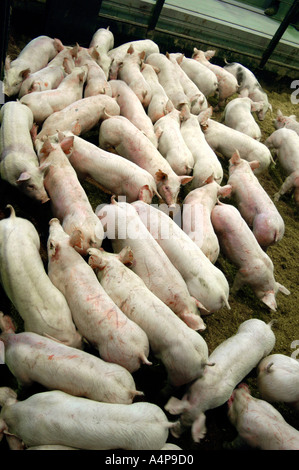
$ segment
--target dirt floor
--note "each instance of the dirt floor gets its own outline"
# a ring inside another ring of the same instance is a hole
[[[273,328],[276,338],[276,343],[272,353],[281,353],[289,356],[296,351],[292,346],[292,342],[299,340],[298,290],[298,261],[299,223],[298,212],[291,194],[286,194],[276,205],[285,223],[285,235],[278,244],[269,248],[267,252],[274,264],[276,280],[290,290],[291,296],[286,296],[280,293],[276,296],[278,307],[276,312],[271,311],[255,297],[250,288],[245,287],[236,295],[229,298],[231,310],[224,309],[205,317],[206,329],[202,334],[211,352],[224,340],[235,334],[240,324],[249,318],[258,318],[267,322],[276,319]],[[169,441],[174,443],[189,451],[233,449],[231,443],[238,434],[227,418],[227,404],[220,407],[206,412],[207,435],[197,444],[193,442],[189,431],[182,435],[180,439],[176,439],[170,435]],[[41,208],[3,181],[0,181],[0,220],[9,214],[5,207],[8,203],[13,205],[18,216],[28,218],[35,226],[41,238],[41,255],[47,270],[46,244],[48,231],[48,222],[52,216],[50,207],[47,203]],[[257,121],[262,129],[262,142],[275,130],[273,121],[279,108],[286,115],[296,114],[299,120],[299,104],[292,104],[290,82],[285,78],[279,81],[265,75],[265,77],[259,77],[261,84],[267,93],[274,112],[268,112],[263,122]],[[159,404],[163,408],[171,393],[164,390],[166,376],[164,367],[152,356],[153,366],[143,366],[134,376],[138,389],[145,392],[144,400]],[[286,178],[278,163],[259,177],[260,182],[272,198]],[[0,386],[11,386],[18,391],[20,400],[44,388],[37,385],[26,390],[18,386],[15,379],[4,364],[0,369]],[[12,316],[17,326],[17,331],[22,331],[23,327],[22,320],[0,286],[0,310]],[[83,183],[94,210],[99,203],[108,202],[111,197],[89,183]],[[216,264],[225,274],[230,285],[232,285],[236,269],[221,253]],[[299,417],[285,404],[275,404],[287,422],[299,430]],[[259,398],[256,381],[256,369],[243,379],[249,386],[254,397]],[[20,38],[18,44],[11,38],[9,46],[9,52],[13,58],[27,42],[27,38]],[[94,130],[84,137],[93,142],[97,143],[98,129]],[[228,162],[221,157],[225,175],[222,185],[226,183]],[[189,189],[188,185],[181,190],[180,201],[186,195]],[[214,113],[213,119],[221,120],[222,112]],[[7,449],[5,441],[2,441],[0,448]],[[177,396],[181,396],[185,390],[176,391]]]

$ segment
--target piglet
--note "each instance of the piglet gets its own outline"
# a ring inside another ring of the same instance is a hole
[[[193,178],[189,188],[195,189],[204,185],[207,179],[213,174],[215,181],[219,184],[221,184],[223,177],[223,168],[217,156],[207,142],[197,117],[184,108],[181,112],[180,116],[181,122],[180,129],[182,136],[194,159],[194,165],[192,173]]]
[[[84,91],[84,98],[95,95],[100,94],[106,94],[112,96],[111,88],[107,80],[106,75],[104,71],[101,67],[96,61],[99,55],[97,51],[94,47],[88,49],[78,46],[75,62],[76,66],[79,67],[86,66],[88,69],[86,80],[86,85]]]
[[[1,109],[0,114],[1,129],[0,130],[0,168],[1,178],[5,180],[32,199],[41,203],[47,202],[49,198],[43,183],[46,167],[40,166],[37,155],[34,148],[30,132],[33,126],[33,115],[31,110],[26,106],[17,101],[11,101],[4,104]]]
[[[206,411],[223,405],[230,397],[234,389],[239,382],[244,379],[259,362],[264,357],[272,350],[275,344],[275,336],[271,328],[271,323],[267,324],[256,318],[252,318],[241,323],[235,335],[230,337],[220,344],[209,356],[209,363],[214,365],[205,369],[204,375],[196,380],[189,388],[181,400],[175,397],[171,397],[165,407],[166,410],[172,414],[180,414],[180,420],[171,432],[177,437],[190,426],[192,427],[191,431],[194,442],[198,442],[206,435],[205,414]]]
[[[105,234],[111,241],[114,252],[120,252],[125,246],[129,245],[133,251],[134,259],[131,269],[143,280],[145,284],[152,292],[184,321],[189,326],[194,329],[204,329],[205,327],[198,310],[196,300],[190,296],[188,289],[182,277],[153,237],[142,222],[135,209],[132,205],[121,201],[116,202],[112,197],[111,204],[101,205],[95,211],[100,220],[104,228]]]
[[[256,102],[252,101],[249,97],[240,97],[232,100],[227,104],[224,110],[224,124],[247,135],[248,135],[257,140],[260,141],[261,137],[261,130],[259,126],[253,117],[252,112],[261,110],[263,106],[263,102]]]
[[[131,204],[136,210],[141,220],[147,229],[163,250],[171,262],[180,273],[186,283],[189,292],[206,311],[211,313],[219,310],[223,307],[230,308],[228,300],[229,292],[229,288],[228,283],[223,273],[206,257],[202,251],[180,227],[168,214],[159,208],[146,204],[141,201],[137,201]]]
[[[83,87],[85,83],[87,75],[87,67],[75,67],[73,71],[64,78],[56,89],[32,92],[22,97],[20,102],[30,108],[33,114],[35,123],[39,125],[45,121],[50,115],[63,109],[74,102],[80,100],[83,94]]]
[[[222,67],[218,65],[210,63],[210,59],[215,55],[215,51],[209,50],[204,52],[195,48],[192,57],[193,59],[198,61],[214,72],[216,76],[218,81],[218,85],[219,97],[218,106],[222,106],[225,105],[226,99],[233,95],[233,94],[237,93],[239,86],[236,78]]]
[[[0,223],[0,278],[4,290],[24,322],[24,330],[52,337],[70,346],[77,348],[81,347],[81,337],[78,333],[73,322],[71,312],[66,300],[62,293],[54,286],[46,272],[39,252],[40,248],[40,239],[37,231],[32,223],[28,220],[17,216],[12,206],[8,206],[10,210],[10,217],[2,219]]]
[[[259,392],[261,393],[262,398],[270,402],[282,402],[290,404],[299,412],[299,361],[283,354],[273,354],[264,358],[259,364],[257,369],[258,373],[257,380]]]
[[[12,438],[19,443],[19,448],[53,444],[67,446],[79,449],[92,450],[122,449],[127,450],[160,450],[168,439],[169,430],[174,424],[169,422],[163,410],[155,404],[144,402],[129,404],[120,404],[104,403],[81,397],[75,397],[59,390],[37,393],[22,401],[12,397],[7,398],[8,392],[0,390],[0,403],[2,407],[0,415],[0,425],[1,435],[6,434],[9,444]]]
[[[73,316],[74,322],[84,338],[99,351],[100,356],[103,360],[121,365],[131,372],[135,371],[140,368],[141,363],[150,363],[147,359],[149,352],[148,338],[143,330],[136,324],[127,318],[124,314],[115,304],[102,287],[92,269],[85,260],[73,247],[69,235],[65,232],[57,219],[51,219],[47,246],[48,252],[48,270],[49,276],[53,283],[65,296]]]
[[[189,175],[192,171],[194,164],[194,159],[191,151],[187,145],[180,131],[180,111],[174,109],[154,123],[154,127],[158,140],[158,150],[164,157],[177,175]]]
[[[189,383],[203,374],[203,370],[207,362],[208,352],[208,347],[203,337],[186,325],[173,311],[148,289],[142,279],[129,268],[133,264],[134,258],[133,252],[127,245],[117,254],[109,253],[102,250],[89,249],[89,263],[95,271],[102,286],[112,299],[127,316],[141,327],[147,334],[152,352],[163,364],[167,372],[169,382],[176,387]],[[149,312],[148,305],[152,306]]]
[[[282,195],[283,195],[294,188],[294,199],[297,206],[299,206],[299,135],[293,130],[286,128],[282,128],[275,131],[266,139],[265,144],[269,149],[273,149],[277,155],[279,163],[287,175],[287,177],[277,193],[274,196],[274,200],[278,201]]]
[[[36,145],[39,157],[42,162],[46,162],[50,166],[44,181],[45,187],[51,199],[51,207],[53,215],[61,221],[64,230],[70,235],[77,250],[83,255],[87,253],[87,249],[91,247],[101,247],[104,234],[101,226],[94,212],[87,195],[78,178],[75,170],[64,153],[59,143],[53,145],[48,138],[44,143],[36,140]],[[69,147],[73,142],[74,136],[69,138]]]
[[[99,28],[93,35],[90,43],[88,48],[94,48],[98,55],[95,58],[96,62],[100,65],[103,70],[105,74],[106,79],[108,80],[112,58],[108,56],[108,52],[114,47],[114,34],[110,31],[109,26],[106,28]]]
[[[231,185],[220,186],[214,179],[213,175],[206,180],[206,184],[189,192],[185,198],[182,205],[182,227],[184,231],[190,238],[202,251],[213,264],[215,263],[219,255],[220,249],[218,239],[214,231],[211,221],[211,213],[216,204],[218,198],[230,196],[232,189]]]
[[[250,285],[256,296],[272,310],[276,310],[277,306],[275,296],[279,290],[286,295],[290,294],[289,290],[275,280],[274,275],[274,267],[271,259],[260,246],[251,230],[236,207],[228,204],[224,204],[219,202],[212,211],[211,218],[215,232],[218,237],[221,251],[231,262],[237,266],[238,271],[235,277],[231,292],[236,293],[244,284]]]
[[[53,39],[47,36],[40,36],[31,40],[22,50],[15,60],[11,61],[9,56],[6,57],[4,75],[4,93],[8,96],[12,96],[18,94],[23,80],[31,73],[41,69],[47,65],[50,60],[54,58],[57,53],[63,50],[64,46],[59,39]]]
[[[249,388],[246,384],[240,384],[240,386],[234,390],[228,402],[228,416],[230,421],[237,430],[240,438],[248,445],[253,448],[264,450],[299,450],[299,431],[287,423],[281,414],[269,403],[263,400],[252,397]]]
[[[24,387],[31,387],[35,382],[50,390],[61,390],[72,395],[84,397],[101,402],[130,404],[136,395],[143,394],[137,391],[133,377],[124,367],[104,361],[100,358],[81,350],[66,345],[51,338],[30,332],[15,333],[15,328],[10,317],[0,312],[0,328],[2,332],[0,339],[4,343],[5,353],[5,363],[20,385]]]
[[[269,102],[267,94],[264,90],[251,70],[239,63],[230,63],[226,62],[224,69],[228,72],[232,74],[237,80],[238,84],[238,93],[242,96],[248,96],[252,101],[257,102],[263,102],[263,107],[259,110],[257,114],[260,121],[264,120],[268,110],[272,111],[272,106]]]
[[[285,226],[284,221],[273,202],[252,171],[259,166],[259,162],[255,161],[249,162],[241,158],[237,150],[229,161],[229,176],[228,183],[232,188],[232,193],[236,198],[237,205],[242,216],[251,228],[258,242],[265,250],[270,246],[280,241],[283,237],[285,230]]]
[[[277,110],[277,114],[276,118],[273,122],[276,129],[279,129],[284,127],[293,130],[299,135],[299,122],[297,122],[297,120],[296,115],[285,116],[281,111],[282,110]]]
[[[160,83],[158,77],[157,72],[160,70],[151,65],[143,63],[141,67],[141,71],[145,79],[149,85],[151,89],[151,100],[147,108],[147,114],[151,120],[153,124],[159,119],[174,109],[174,105],[168,97],[164,89]]]

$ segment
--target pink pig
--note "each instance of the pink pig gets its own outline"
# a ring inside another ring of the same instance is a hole
[[[289,290],[275,281],[273,264],[271,259],[261,248],[252,232],[238,210],[234,206],[222,203],[218,203],[212,211],[211,217],[212,223],[220,244],[220,248],[223,252],[238,269],[231,291],[235,293],[245,284],[250,285],[256,296],[272,310],[276,310],[277,306],[275,296],[279,290],[286,295],[290,294]]]
[[[218,198],[230,196],[232,188],[230,185],[221,186],[215,181],[213,175],[206,180],[206,184],[199,188],[197,188],[188,193],[183,202],[183,210],[182,214],[183,228],[184,231],[204,253],[212,263],[215,263],[218,257],[220,250],[218,239],[214,231],[211,221],[211,213],[216,204]]]
[[[193,59],[198,61],[207,67],[214,72],[217,78],[218,82],[219,99],[218,106],[223,106],[225,103],[227,98],[238,92],[239,85],[236,78],[222,67],[218,65],[210,63],[210,59],[214,56],[215,52],[211,50],[204,52],[194,47],[194,52],[192,56]]]
[[[260,141],[261,137],[261,130],[259,126],[253,117],[252,112],[261,110],[263,106],[263,102],[256,102],[252,101],[249,97],[242,97],[240,98],[236,98],[230,101],[226,106],[224,112],[224,124],[230,127],[246,134],[259,141]]]
[[[110,86],[108,82],[104,71],[96,61],[99,55],[95,48],[91,48],[87,49],[86,48],[78,47],[75,63],[77,67],[87,66],[88,70],[86,81],[86,86],[84,92],[84,97],[92,96],[103,93],[111,96],[112,94]]]
[[[106,28],[99,28],[93,35],[90,43],[88,48],[93,48],[98,54],[95,59],[97,63],[101,66],[105,74],[106,79],[108,80],[112,58],[108,56],[108,52],[114,47],[114,34],[110,31],[109,26]]]
[[[259,244],[265,249],[269,246],[280,241],[284,235],[285,227],[284,222],[275,205],[252,171],[260,164],[254,161],[248,162],[240,157],[238,150],[230,160],[228,184],[232,185],[232,192],[235,196],[240,213],[245,220],[252,229],[255,236]]]
[[[250,393],[249,388],[246,384],[240,384],[238,388],[234,390],[228,402],[229,411],[228,416],[231,422],[236,428],[241,439],[251,447],[263,450],[299,450],[299,432],[285,421],[282,415],[269,403],[263,400],[252,397]]]
[[[299,122],[297,122],[297,120],[296,115],[285,116],[281,111],[282,110],[278,110],[276,119],[273,122],[276,129],[279,129],[284,127],[293,130],[299,135]]]

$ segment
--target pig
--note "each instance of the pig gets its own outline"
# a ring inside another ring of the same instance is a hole
[[[143,280],[148,289],[170,308],[180,318],[191,328],[196,330],[206,328],[199,313],[199,302],[190,296],[186,285],[182,277],[170,261],[162,249],[146,228],[140,219],[134,207],[130,204],[120,201],[116,202],[113,197],[111,203],[97,208],[95,212],[101,221],[106,235],[111,242],[113,251],[119,253],[125,246],[129,245],[133,251],[134,261],[131,270]]]
[[[34,134],[34,138],[40,139],[46,136],[50,136],[56,134],[58,130],[62,132],[66,131],[70,131],[77,135],[83,134],[94,128],[101,121],[105,119],[109,116],[120,114],[120,109],[115,99],[105,94],[100,94],[93,96],[83,98],[67,106],[60,111],[55,112],[45,120],[41,129],[39,132],[35,131]]]
[[[202,251],[213,264],[216,262],[220,252],[219,242],[212,225],[211,218],[211,213],[217,202],[218,198],[230,196],[232,189],[231,185],[220,186],[214,179],[213,175],[206,180],[206,184],[189,192],[185,198],[182,205],[182,227],[184,231],[190,238]]]
[[[231,205],[218,202],[212,211],[211,216],[212,223],[220,244],[220,249],[223,253],[238,269],[231,291],[234,294],[245,284],[250,286],[258,299],[266,305],[272,310],[276,311],[277,305],[275,297],[278,291],[287,295],[291,294],[289,290],[274,279],[274,267],[271,259],[259,245],[254,235],[245,221],[242,217],[238,209]]]
[[[55,142],[59,142],[62,149],[75,170],[80,181],[86,180],[98,186],[105,192],[115,196],[124,195],[129,203],[139,199],[149,204],[152,202],[152,198],[156,195],[159,196],[155,181],[152,175],[145,170],[134,163],[118,155],[106,151],[88,141],[70,133],[59,133],[50,138]]]
[[[104,289],[112,299],[130,319],[137,323],[147,334],[152,352],[163,364],[167,372],[168,380],[173,386],[178,387],[190,382],[202,375],[208,356],[208,347],[202,336],[186,325],[175,313],[147,288],[142,279],[129,268],[133,264],[134,258],[133,252],[127,245],[117,254],[110,253],[94,249],[89,250],[89,263],[96,273]],[[149,312],[148,308],[149,304],[151,308]]]
[[[234,153],[229,161],[229,176],[228,183],[232,188],[232,193],[235,197],[238,208],[241,214],[244,219],[252,229],[253,233],[261,247],[265,250],[270,246],[278,242],[284,237],[285,227],[284,221],[273,202],[252,171],[260,164],[256,161],[249,162],[241,158],[238,151]]]
[[[99,402],[131,404],[137,395],[144,394],[136,390],[135,382],[131,374],[123,367],[113,363],[109,363],[87,352],[68,346],[53,339],[31,332],[15,333],[15,327],[10,317],[0,312],[0,327],[2,331],[0,338],[5,348],[5,362],[11,373],[23,387],[29,387],[36,382],[50,390],[61,390],[75,396],[82,396]]]
[[[88,70],[85,89],[84,90],[84,98],[102,93],[107,95],[112,96],[111,88],[107,80],[105,72],[97,62],[98,53],[94,47],[89,49],[78,47],[75,63],[77,67],[87,66]]]
[[[207,179],[212,175],[217,183],[221,184],[223,177],[223,168],[217,156],[207,142],[203,133],[197,117],[189,112],[185,108],[181,113],[180,117],[181,119],[180,131],[185,142],[192,154],[194,159],[194,165],[192,174],[193,178],[190,185],[190,189],[193,190],[204,185]]]
[[[33,124],[33,115],[31,110],[26,106],[16,101],[11,101],[4,104],[1,109],[0,114],[1,129],[0,130],[0,170],[1,178],[9,183],[34,201],[41,203],[46,203],[49,199],[43,183],[46,168],[39,165],[38,158],[34,149],[32,139],[30,134]]]
[[[239,63],[229,63],[225,60],[226,64],[224,67],[225,70],[233,75],[237,80],[239,88],[238,89],[238,93],[242,96],[248,96],[252,101],[257,102],[263,102],[263,108],[257,112],[258,119],[262,122],[265,118],[266,114],[268,110],[272,111],[272,106],[269,102],[267,94],[263,89],[255,76],[252,71],[247,68]]]
[[[160,450],[168,439],[169,430],[174,424],[168,420],[163,410],[157,405],[146,402],[127,404],[116,404],[99,402],[82,397],[75,397],[59,390],[35,393],[25,400],[19,401],[15,398],[1,398],[2,409],[0,414],[1,434],[5,434],[8,441],[12,438],[19,440],[19,446],[28,447],[43,445],[62,445],[87,450],[104,450],[113,449],[136,450]]]
[[[157,121],[154,126],[155,131],[158,138],[158,149],[159,151],[170,165],[174,172],[179,176],[188,175],[191,173],[194,166],[194,159],[191,151],[187,145],[180,131],[180,112],[175,108]]]
[[[209,50],[205,52],[194,48],[192,58],[198,61],[214,72],[217,78],[218,84],[218,90],[219,94],[218,107],[225,106],[226,100],[237,92],[239,88],[237,80],[233,75],[228,72],[222,67],[218,65],[210,63],[210,59],[215,55],[215,51]]]
[[[244,133],[259,141],[261,140],[261,131],[260,127],[257,123],[252,114],[253,111],[257,111],[261,110],[263,106],[263,102],[253,102],[250,98],[246,97],[240,97],[232,100],[227,104],[224,110],[224,124],[234,129]]]
[[[171,262],[180,273],[186,283],[190,295],[196,299],[210,313],[217,311],[224,307],[230,308],[228,300],[229,292],[229,285],[223,273],[206,257],[202,251],[180,227],[169,215],[162,210],[151,205],[147,205],[141,201],[137,201],[131,204],[136,210],[141,220],[167,256]]]
[[[292,357],[287,356],[283,354],[273,354],[266,357],[258,364],[257,371],[257,380],[258,388],[262,398],[270,402],[283,402],[288,404],[298,411],[299,411],[299,361]]]
[[[256,160],[260,163],[259,167],[255,168],[254,173],[259,175],[266,171],[271,163],[274,163],[271,153],[267,147],[262,143],[243,133],[211,119],[212,111],[210,107],[208,110],[202,112],[197,116],[206,139],[208,143],[213,150],[222,154],[226,158],[230,159],[234,152],[238,150],[242,158],[250,162]]]
[[[153,124],[159,119],[164,116],[169,112],[174,109],[174,105],[168,97],[164,89],[160,83],[158,77],[157,73],[158,69],[148,64],[143,63],[141,67],[141,71],[145,79],[149,85],[151,89],[151,94],[152,98],[147,108],[147,114],[151,120]]]
[[[284,127],[293,130],[299,135],[299,124],[297,121],[296,115],[285,116],[278,108],[276,118],[273,122],[276,129],[279,129]]]
[[[75,67],[73,71],[64,78],[56,89],[32,92],[22,97],[20,102],[30,108],[33,114],[34,122],[40,126],[50,115],[63,109],[69,105],[81,99],[83,94],[83,87],[85,83],[87,75],[87,67]]]
[[[63,229],[58,219],[54,218],[49,221],[50,228],[47,245],[48,255],[48,274],[53,283],[61,292],[65,296],[73,316],[74,322],[84,338],[98,351],[101,358],[108,362],[112,362],[124,367],[131,373],[139,369],[142,363],[150,364],[147,358],[149,351],[149,343],[145,332],[135,323],[128,318],[123,313],[106,293],[99,282],[93,270],[86,261],[72,246],[70,237]]]
[[[282,128],[275,131],[266,139],[265,144],[269,149],[274,149],[275,153],[277,153],[279,163],[283,169],[287,176],[284,182],[277,193],[274,196],[274,201],[278,201],[282,195],[286,194],[290,190],[294,189],[294,199],[295,203],[299,208],[299,151],[298,149],[299,137],[295,131],[287,128]]]
[[[285,421],[282,415],[269,403],[265,401],[251,396],[249,388],[246,384],[242,383],[233,392],[228,402],[228,416],[231,423],[237,429],[239,437],[250,447],[262,450],[299,450],[299,432]]]
[[[105,74],[106,79],[108,80],[112,58],[108,56],[108,51],[114,48],[114,34],[110,31],[109,26],[106,28],[99,28],[93,35],[90,43],[88,48],[94,48],[98,54],[95,60],[100,65],[103,70]]]
[[[160,53],[152,53],[146,58],[145,63],[149,64],[155,67],[157,72],[159,82],[164,89],[168,97],[171,101],[175,108],[179,110],[185,105],[190,106],[188,98],[180,81],[174,65],[164,54]]]
[[[261,359],[271,352],[275,344],[275,336],[272,330],[272,322],[267,324],[261,320],[256,318],[252,318],[241,323],[236,333],[218,345],[209,356],[209,362],[214,365],[205,369],[204,375],[196,380],[187,390],[181,400],[175,397],[171,397],[164,407],[170,414],[180,414],[180,419],[176,426],[171,430],[172,434],[177,437],[189,427],[191,426],[191,431],[192,437],[195,442],[199,442],[207,433],[205,412],[223,405],[230,397],[238,383],[242,380],[254,369]]]
[[[173,63],[176,71],[178,75],[184,91],[189,100],[190,109],[193,114],[198,114],[202,111],[208,108],[208,105],[206,97],[198,87],[189,77],[180,66],[177,60],[170,54],[166,52],[166,57]]]
[[[120,108],[120,115],[124,116],[146,135],[155,147],[157,148],[158,143],[153,124],[150,118],[147,114],[141,102],[130,86],[122,80],[110,80],[109,82],[112,92],[112,96],[115,97]]]
[[[47,65],[50,60],[54,58],[57,53],[65,48],[59,39],[53,39],[47,36],[40,36],[31,40],[23,49],[15,60],[12,61],[8,55],[5,60],[4,81],[4,94],[10,97],[18,94],[20,90],[23,80],[27,78],[31,72],[33,73],[41,69]]]
[[[123,157],[128,159],[147,171],[154,177],[157,187],[158,192],[165,202],[169,205],[175,204],[180,190],[181,185],[185,185],[192,180],[192,176],[184,175],[180,176],[175,173],[169,164],[159,151],[141,131],[124,116],[115,116],[104,120],[100,125],[99,138],[99,146],[105,150],[115,152]]]
[[[196,85],[206,98],[218,94],[218,80],[215,73],[203,64],[192,58],[187,58],[184,54],[180,53],[172,53],[168,55],[172,58],[175,59],[182,69],[187,75]]]
[[[126,83],[134,92],[140,101],[144,108],[147,108],[150,102],[151,98],[151,89],[149,85],[141,72],[141,64],[144,59],[145,55],[145,51],[139,52],[134,50],[134,47],[131,45],[128,49],[118,70],[118,78]]]
[[[66,75],[64,68],[60,65],[46,67],[34,73],[29,75],[27,79],[23,81],[18,96],[20,100],[24,95],[33,92],[56,89],[65,77]]]
[[[129,47],[132,46],[136,52],[140,53],[145,52],[145,58],[152,53],[160,53],[159,46],[155,42],[149,39],[143,39],[141,40],[137,40],[122,44],[109,50],[108,55],[111,60],[109,75],[110,80],[117,79],[119,67],[123,61]]]
[[[0,273],[1,283],[6,294],[16,309],[24,323],[24,331],[50,336],[69,346],[81,349],[82,343],[81,335],[76,330],[68,304],[62,293],[54,286],[45,270],[41,256],[39,252],[40,246],[40,239],[37,231],[31,221],[16,216],[14,208],[9,205],[10,217],[0,220]]]
[[[50,166],[44,181],[45,187],[51,199],[51,208],[53,215],[61,221],[63,229],[69,234],[78,252],[85,256],[89,247],[101,247],[104,234],[97,217],[94,212],[87,195],[78,178],[75,170],[64,153],[59,143],[51,143],[49,139],[42,143],[36,140],[40,161],[45,162]]]

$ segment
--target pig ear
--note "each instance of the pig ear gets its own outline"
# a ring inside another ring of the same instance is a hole
[[[258,102],[256,102],[252,101],[251,106],[251,111],[255,112],[257,111],[261,111],[263,109],[264,103],[262,101]]]
[[[75,135],[80,135],[81,131],[81,126],[79,122],[79,120],[74,121],[71,125],[71,132]]]
[[[25,81],[26,77],[27,79],[30,73],[30,68],[27,68],[20,72],[20,74],[23,80],[24,79]]]
[[[191,180],[192,182],[193,176],[189,176],[185,175],[183,176],[179,176],[180,181],[181,185],[184,185],[190,182]]]
[[[282,117],[283,115],[283,114],[279,108],[277,111],[277,117]]]
[[[103,257],[99,256],[100,251],[96,249],[92,248],[87,250],[88,254],[89,254],[88,263],[91,268],[95,270],[96,269],[102,270],[106,265],[106,263]]]
[[[178,64],[180,65],[182,62],[184,58],[184,54],[181,54],[178,58],[177,56],[177,60],[176,58]]]
[[[90,54],[93,59],[97,61],[100,60],[100,54],[96,48],[97,47],[93,47],[91,52]]]
[[[64,153],[68,155],[69,154],[71,153],[73,145],[74,140],[74,136],[70,136],[63,138],[63,139],[60,143],[60,145]],[[58,138],[60,139],[61,137],[58,133]]]
[[[205,424],[206,418],[204,413],[200,413],[200,414],[193,423],[191,432],[193,439],[196,443],[200,441],[200,439],[204,438],[207,430]]]
[[[206,127],[208,126],[207,122],[211,117],[213,112],[213,108],[211,107],[208,108],[208,109],[201,112],[198,116],[198,120],[199,122],[202,127]]]
[[[219,195],[222,197],[230,197],[232,192],[232,186],[230,185],[226,185],[222,187],[220,187],[219,191]]]
[[[51,143],[49,139],[45,141],[39,153],[43,156],[46,157],[54,150],[54,148]]]
[[[119,252],[118,257],[121,262],[125,265],[130,267],[131,266],[133,265],[134,258],[132,249],[128,246],[126,246]]]
[[[131,44],[127,51],[128,54],[133,54],[134,52],[134,48],[132,44]]]
[[[180,111],[180,121],[182,122],[186,120],[190,117],[190,110],[189,106],[182,106],[182,107]]]
[[[55,49],[59,52],[63,50],[64,48],[64,47],[60,39],[54,38],[54,45]]]
[[[15,182],[19,184],[29,180],[31,177],[31,175],[26,171],[25,171],[21,173],[19,177]]]
[[[240,155],[238,150],[236,150],[234,154],[232,156],[230,160],[230,162],[232,165],[236,165],[236,164],[240,163],[241,159]]]
[[[290,295],[290,291],[285,287],[279,283],[277,282],[276,281],[276,286],[279,291],[286,295]]]
[[[159,126],[157,126],[155,130],[155,134],[158,140],[158,142],[163,133],[163,129]]]
[[[139,53],[139,56],[142,61],[145,59],[145,51],[143,51]]]
[[[257,168],[259,168],[260,164],[260,162],[255,160],[250,162],[249,161],[249,165],[251,168],[253,170]]]
[[[152,198],[153,197],[153,193],[150,188],[148,184],[146,184],[141,187],[139,191],[138,198],[140,200],[144,200],[144,196],[146,195]]]
[[[276,311],[277,306],[275,298],[274,291],[271,291],[264,295],[261,299],[261,301],[267,305],[271,310]]]
[[[71,246],[75,248],[76,247],[80,249],[84,248],[83,247],[83,239],[84,239],[83,235],[81,231],[77,229],[78,230],[75,230],[71,233],[69,242]]]
[[[209,50],[204,53],[204,54],[207,60],[209,60],[214,56],[216,51],[210,50]]]
[[[167,403],[164,407],[166,411],[167,411],[171,414],[180,414],[187,411],[191,408],[191,406],[188,400],[184,396],[181,401],[179,399],[175,397],[171,397]]]
[[[160,169],[155,173],[156,179],[156,181],[161,182],[161,181],[165,181],[168,177],[168,175],[161,170]]]
[[[40,172],[41,172],[43,176],[46,176],[47,172],[48,172],[50,167],[51,167],[51,164],[47,162],[48,163],[43,163],[43,164],[38,167],[40,168],[38,168]]]
[[[212,173],[204,182],[204,183],[209,184],[213,182],[214,182],[214,173]]]
[[[9,56],[7,56],[5,60],[5,71],[8,71],[10,68],[11,64],[11,60]]]

